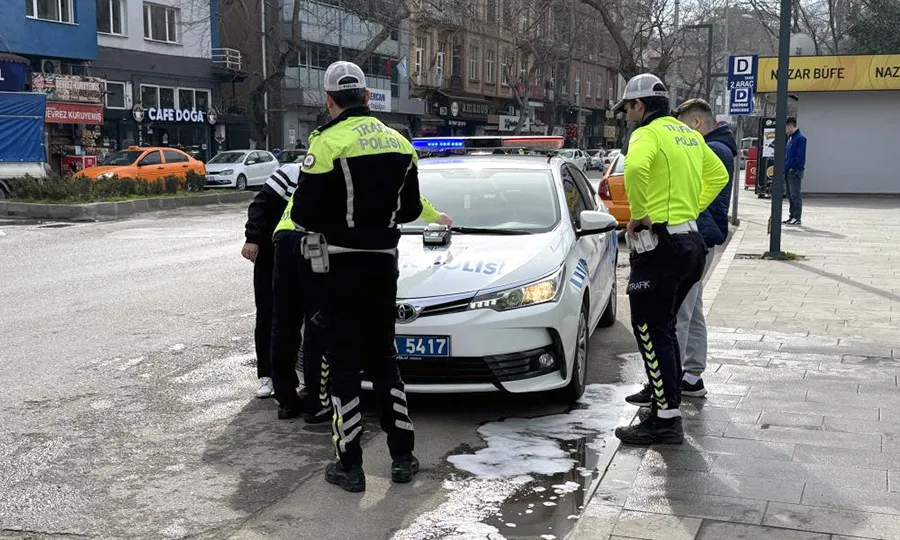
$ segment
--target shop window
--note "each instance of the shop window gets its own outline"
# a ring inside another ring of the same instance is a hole
[[[179,10],[174,8],[148,3],[144,3],[144,38],[150,40],[171,43],[178,43],[177,28],[177,23],[179,16]]]
[[[73,0],[25,0],[26,6],[26,16],[44,20],[68,23],[74,23]]]
[[[117,35],[124,35],[124,20],[123,15],[124,11],[123,0],[97,0],[97,23],[98,33]]]
[[[178,89],[178,108],[183,110],[184,109],[195,109],[194,90],[190,89]]]
[[[195,90],[195,101],[197,110],[204,111],[208,110],[211,106],[210,93],[206,90]]]
[[[105,107],[112,109],[123,109],[127,108],[126,101],[126,87],[125,83],[119,82],[106,81],[105,86]]]
[[[164,155],[166,163],[177,163],[188,162],[189,160],[188,156],[180,152],[173,150],[163,150]]]
[[[173,88],[167,88],[159,87],[159,98],[160,108],[169,109],[175,109],[175,92]]]
[[[146,108],[159,107],[159,88],[155,86],[149,86],[141,85],[141,104]]]
[[[138,165],[141,166],[156,165],[162,163],[160,153],[159,151],[154,151],[145,155],[140,161]]]

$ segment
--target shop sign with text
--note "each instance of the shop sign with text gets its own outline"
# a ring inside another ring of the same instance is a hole
[[[485,119],[490,113],[490,105],[486,103],[482,103],[463,101],[451,101],[449,108],[449,112],[450,116],[455,117],[479,119]],[[445,111],[443,107],[440,110]]]
[[[44,93],[49,101],[87,103],[102,103],[104,80],[99,78],[68,75],[59,75],[43,73],[32,73],[32,87],[34,91]]]
[[[392,109],[391,98],[392,100],[392,92],[388,89],[370,89],[369,107],[372,112],[384,112],[389,113]]]
[[[104,120],[103,109],[102,105],[87,104],[64,102],[52,102],[48,101],[46,106],[45,123],[62,124],[77,124],[96,125],[103,124]]]
[[[788,88],[790,92],[824,92],[890,90],[900,90],[900,54],[893,55],[821,56],[799,56],[791,57],[789,63]],[[778,59],[773,57],[759,58],[759,68],[757,86],[757,92],[777,92],[777,82]]]
[[[135,121],[139,123],[146,119],[153,122],[164,123],[203,123],[216,124],[217,120],[217,113],[213,108],[205,112],[192,109],[182,109],[160,108],[155,107],[145,108],[141,105],[136,105],[132,110],[132,114]]]

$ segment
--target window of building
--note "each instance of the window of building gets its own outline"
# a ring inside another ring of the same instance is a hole
[[[576,69],[575,76],[575,81],[574,94],[577,98],[580,94],[581,84],[581,71],[580,69]]]
[[[490,84],[494,84],[494,69],[495,53],[492,51],[485,51],[485,81]]]
[[[423,66],[427,42],[426,38],[422,37],[416,37],[415,59],[415,63],[414,68],[416,73],[421,73],[423,70]]]
[[[602,99],[601,82],[601,78],[599,74],[597,75],[596,84],[596,96],[594,96],[598,99]]]
[[[177,23],[179,16],[179,10],[174,8],[148,3],[144,3],[144,35],[145,39],[169,43],[178,43],[177,27]]]
[[[152,85],[141,85],[141,104],[146,108],[156,107],[166,109],[175,109],[175,89],[170,87],[163,87]]]
[[[613,70],[607,70],[607,100],[615,100],[615,87],[616,75]]]
[[[98,33],[117,35],[124,35],[124,11],[123,0],[98,0],[97,5],[97,25]]]
[[[73,0],[25,0],[26,6],[26,16],[44,20],[68,23],[75,23],[74,19]]]
[[[486,16],[487,22],[492,23],[496,23],[498,19],[497,15],[498,9],[498,0],[486,0]]]
[[[105,107],[112,109],[125,109],[127,108],[125,91],[126,93],[126,84],[122,82],[105,81]]]
[[[528,72],[528,59],[520,58],[519,63],[519,80],[524,82],[527,78]]]
[[[455,77],[462,77],[462,71],[461,46],[454,44],[452,47],[452,54],[451,63],[452,75]]]
[[[446,47],[447,47],[446,43],[440,43],[438,46],[438,51],[436,55],[436,60],[435,64],[436,70],[439,75],[443,74],[444,67],[445,63]]]
[[[591,75],[587,73],[586,78],[586,90],[585,95],[586,99],[592,99],[593,96],[592,91],[592,82]]]
[[[469,76],[469,80],[473,81],[477,81],[479,79],[478,72],[478,58],[479,50],[477,46],[470,46],[469,50],[468,65]]]
[[[511,27],[513,23],[513,0],[503,0],[503,24],[507,26],[507,27]]]
[[[512,68],[513,62],[511,55],[505,54],[502,61],[501,68],[501,84],[505,86],[510,86],[510,72]]]

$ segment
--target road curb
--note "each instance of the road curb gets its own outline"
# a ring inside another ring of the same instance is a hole
[[[126,218],[141,213],[170,210],[184,207],[245,202],[250,200],[256,195],[252,192],[242,192],[216,193],[178,197],[163,197],[114,202],[105,202],[78,204],[52,204],[0,201],[0,217],[18,217],[70,221],[106,221]]]

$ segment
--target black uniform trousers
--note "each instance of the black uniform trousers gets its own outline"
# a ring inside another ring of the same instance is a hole
[[[322,286],[322,277],[313,273],[308,261],[303,258],[300,247],[304,233],[292,231],[279,231],[275,238],[274,266],[271,367],[276,399],[283,408],[301,409],[313,414],[331,406],[327,393],[328,368],[324,368],[323,335],[310,320],[316,311]],[[302,351],[304,384],[307,394],[305,403],[301,403],[296,391],[299,382],[295,370],[302,343]]]
[[[361,369],[372,382],[377,399],[382,430],[387,433],[387,442],[392,458],[410,455],[414,447],[414,431],[408,412],[406,395],[398,368],[394,343],[398,270],[396,256],[382,253],[331,253],[326,296],[321,304],[327,328],[326,360],[330,370],[330,386],[334,411],[332,427],[336,453],[345,466],[353,467],[362,465],[361,435],[363,430],[360,402]]]
[[[655,410],[679,409],[681,400],[681,382],[683,375],[679,346],[676,333],[676,320],[678,311],[690,289],[701,279],[707,250],[701,235],[697,232],[670,235],[664,225],[653,225],[659,239],[658,246],[652,251],[639,254],[633,251],[630,256],[631,270],[627,292],[629,296],[633,329],[648,377],[653,397],[651,408]]]
[[[273,245],[260,245],[257,257],[254,263],[254,293],[256,310],[255,333],[255,345],[257,360],[257,378],[271,377],[271,341],[273,310],[273,285],[274,249]]]

